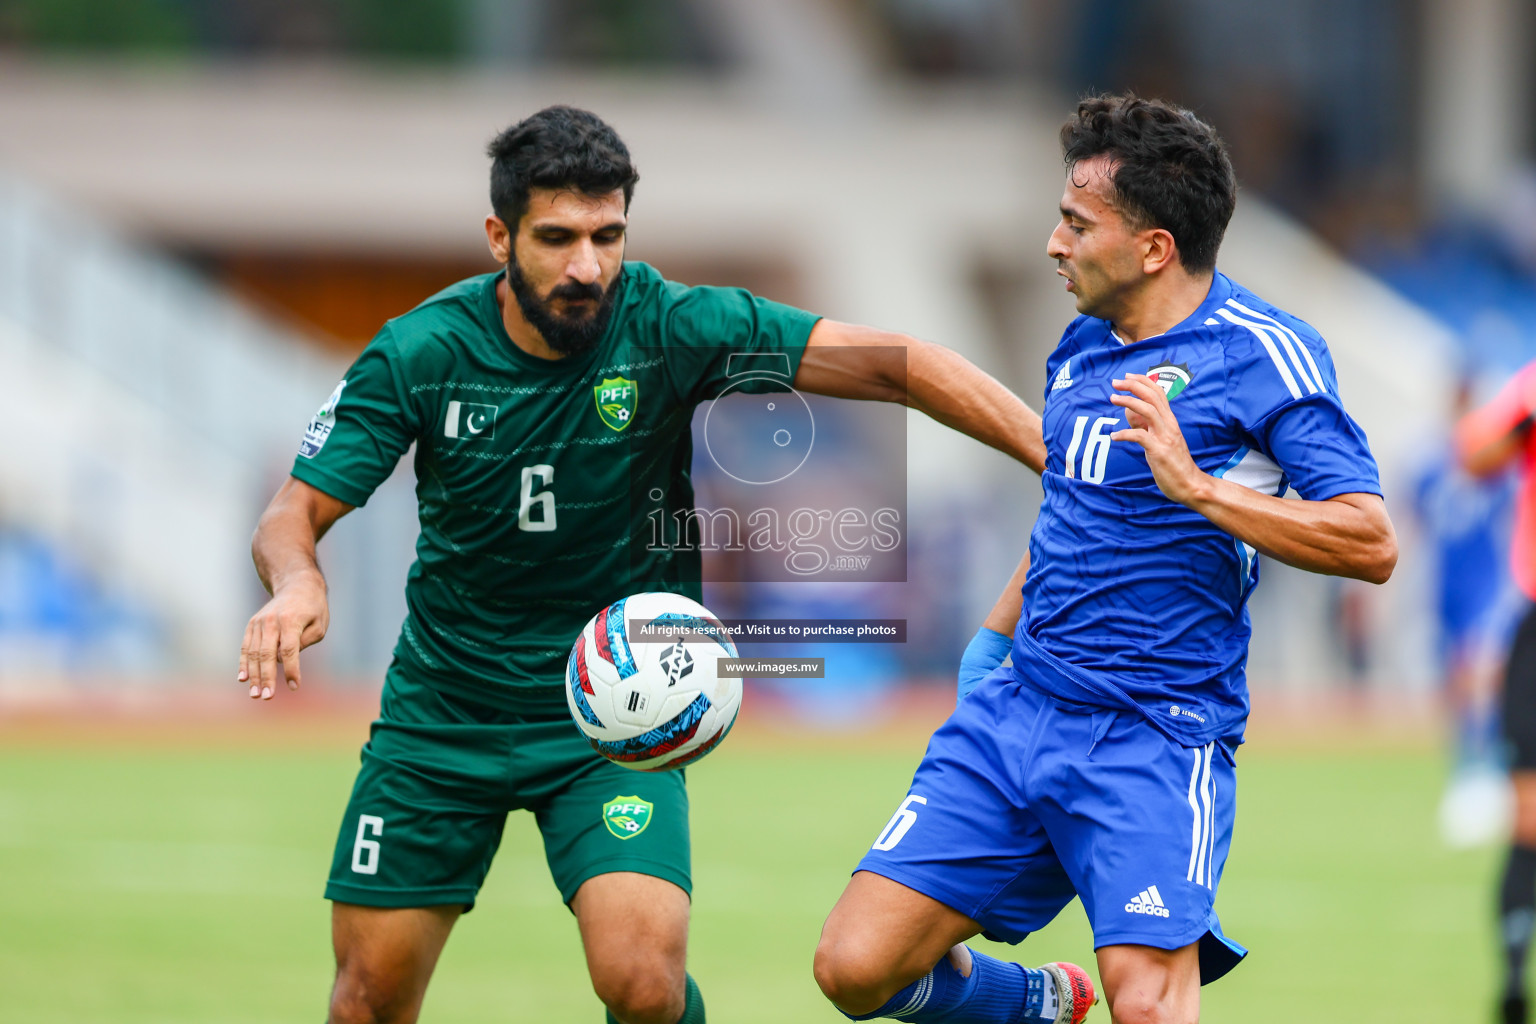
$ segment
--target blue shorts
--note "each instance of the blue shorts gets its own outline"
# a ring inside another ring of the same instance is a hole
[[[1011,668],[1003,667],[991,673],[934,734],[904,802],[856,869],[880,874],[941,902],[979,922],[989,937],[1015,943],[1049,923],[1074,897],[1080,897],[1093,930],[1095,946],[1138,944],[1172,950],[1199,941],[1202,984],[1215,980],[1241,961],[1247,950],[1222,937],[1213,904],[1234,829],[1235,766],[1232,752],[1220,742],[1192,748],[1180,746],[1135,712],[1095,709],[1062,702],[1017,681]]]

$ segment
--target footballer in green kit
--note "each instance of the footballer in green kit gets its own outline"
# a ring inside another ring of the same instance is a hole
[[[337,972],[330,1005],[331,1022],[414,1021],[439,954],[458,916],[473,906],[512,809],[534,812],[554,881],[577,920],[595,990],[613,1018],[628,1024],[703,1022],[703,999],[685,968],[690,885],[688,805],[683,773],[635,773],[599,758],[568,719],[563,688],[566,656],[582,625],[600,608],[638,590],[667,590],[701,599],[699,552],[645,543],[647,501],[691,509],[692,411],[732,385],[732,357],[764,358],[777,370],[734,390],[776,386],[840,397],[905,403],[1040,470],[1040,419],[1009,391],[948,349],[898,334],[835,322],[734,289],[685,287],[624,258],[627,208],[638,177],[622,140],[595,114],[552,106],[509,128],[493,141],[488,244],[505,271],[464,280],[383,326],[309,424],[291,473],[262,516],[253,541],[253,558],[272,599],[249,620],[238,677],[261,700],[300,682],[299,651],[325,636],[329,611],[315,543],[342,515],[363,504],[413,444],[421,532],[406,587],[408,610],[336,846],[329,882]]]

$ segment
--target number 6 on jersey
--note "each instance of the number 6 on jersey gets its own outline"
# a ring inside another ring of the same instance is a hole
[[[927,798],[912,793],[905,799],[874,843],[872,849],[880,851],[888,851],[894,848],[910,829],[917,819],[917,813],[910,808],[913,803],[927,805]]]
[[[521,483],[518,522],[518,529],[527,532],[549,532],[557,529],[555,498],[552,490],[533,491],[536,484],[546,488],[553,483],[554,471],[552,465],[542,464],[525,467],[521,470]],[[539,518],[534,518],[533,513],[536,508],[539,512]]]

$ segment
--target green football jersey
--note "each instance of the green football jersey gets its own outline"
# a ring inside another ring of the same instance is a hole
[[[693,506],[691,418],[695,407],[732,384],[733,355],[773,367],[734,389],[763,390],[792,381],[817,316],[734,289],[679,286],[644,264],[630,262],[619,276],[611,321],[600,343],[589,353],[552,361],[528,355],[507,337],[495,293],[497,273],[463,280],[383,326],[309,425],[291,474],[344,502],[361,507],[413,443],[420,532],[406,587],[407,616],[394,654],[418,679],[463,696],[513,709],[557,697],[571,644],[586,621],[603,606],[639,590],[665,590],[701,598],[700,553],[653,542],[652,527]],[[666,515],[646,518],[663,504]]]

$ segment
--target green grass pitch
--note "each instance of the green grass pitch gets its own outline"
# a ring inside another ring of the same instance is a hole
[[[186,745],[113,742],[15,745],[0,751],[0,1021],[38,1024],[320,1021],[331,975],[327,905],[320,896],[335,829],[357,761],[345,743],[219,746],[204,739]],[[1441,757],[1429,749],[1286,751],[1252,743],[1240,756],[1238,834],[1218,904],[1229,934],[1251,947],[1249,962],[1205,992],[1204,1020],[1247,1024],[1376,1021],[1404,1024],[1490,1019],[1495,960],[1491,915],[1496,853],[1446,853],[1435,839],[1433,812],[1442,779]],[[882,743],[829,736],[778,750],[762,737],[743,736],[691,772],[696,889],[690,963],[716,1024],[842,1021],[818,996],[808,970],[817,932],[849,869],[899,801],[923,742],[918,735]],[[515,815],[478,909],[462,921],[443,958],[422,1018],[427,1022],[601,1022],[603,1013],[586,980],[574,923],[550,884],[531,819]],[[1075,903],[1050,928],[1016,948],[982,946],[1033,964],[1059,958],[1092,964],[1090,935]],[[1102,1005],[1088,1018],[1109,1024]]]

